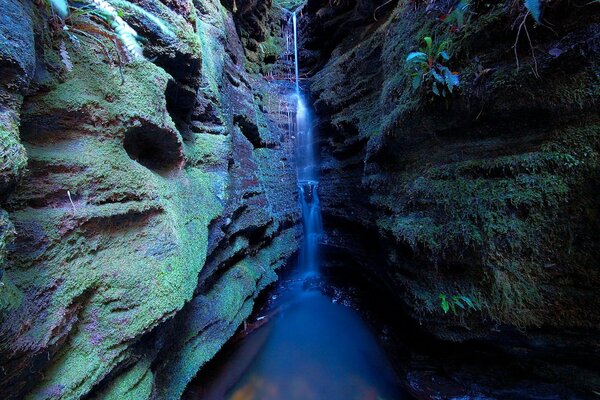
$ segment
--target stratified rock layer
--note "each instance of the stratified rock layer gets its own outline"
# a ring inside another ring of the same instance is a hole
[[[304,10],[304,64],[317,71],[311,79],[312,98],[321,122],[322,166],[320,189],[330,263],[344,269],[354,266],[380,286],[387,286],[404,312],[432,336],[449,342],[475,340],[488,342],[518,356],[554,353],[560,360],[532,370],[550,380],[557,380],[590,394],[600,381],[594,367],[600,355],[600,295],[598,194],[600,190],[599,48],[600,16],[595,7],[555,1],[545,7],[544,19],[553,30],[537,25],[516,2],[472,3],[461,25],[449,15],[458,2],[335,2],[309,1]],[[461,87],[444,99],[433,94],[430,80],[413,89],[413,67],[405,61],[409,53],[420,49],[426,36],[432,37],[434,49],[446,40],[449,61],[441,61],[460,75]],[[461,304],[445,313],[442,297],[451,302],[455,296]],[[513,47],[523,18],[517,49],[519,68]]]
[[[279,111],[261,100],[265,95],[278,96],[278,89],[258,75],[249,75],[244,68],[244,53],[231,12],[217,1],[189,2],[138,2],[142,7],[160,17],[174,32],[175,38],[164,34],[149,22],[129,15],[131,25],[149,40],[145,48],[146,60],[122,64],[109,41],[78,34],[84,27],[73,22],[72,33],[57,32],[42,8],[33,10],[29,2],[10,1],[2,17],[2,83],[1,92],[2,156],[0,189],[4,199],[0,228],[0,256],[7,252],[1,291],[0,344],[0,397],[8,399],[74,399],[83,397],[109,399],[178,399],[188,382],[246,319],[260,290],[277,278],[275,272],[296,250],[299,233],[292,145]]]

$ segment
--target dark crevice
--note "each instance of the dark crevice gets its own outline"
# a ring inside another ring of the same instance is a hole
[[[194,109],[196,96],[194,90],[188,87],[182,85],[173,80],[169,80],[165,93],[166,105],[167,109],[177,128],[180,132],[184,140],[189,141],[192,139],[189,125],[192,111]]]
[[[156,172],[166,172],[174,169],[182,165],[183,159],[182,145],[178,138],[176,133],[156,127],[150,126],[135,127],[126,132],[123,144],[124,148],[131,159],[136,161],[147,168]]]
[[[259,148],[267,148],[272,147],[263,140],[260,135],[259,129],[256,123],[250,120],[250,118],[246,115],[235,115],[233,120],[235,125],[239,127],[241,132],[250,142],[252,144],[254,149]]]

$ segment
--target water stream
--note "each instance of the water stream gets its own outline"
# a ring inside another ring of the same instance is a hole
[[[333,301],[319,290],[324,279],[319,272],[319,243],[323,234],[318,193],[317,159],[312,117],[299,83],[297,18],[295,12],[292,16],[294,39],[295,99],[297,104],[295,130],[297,158],[297,179],[303,223],[304,236],[298,262],[288,278],[273,291],[272,298],[277,298],[272,320],[249,335],[227,354],[214,375],[207,378],[204,386],[196,391],[196,399],[267,400],[383,400],[408,398],[399,387],[394,371],[370,328],[356,311]]]

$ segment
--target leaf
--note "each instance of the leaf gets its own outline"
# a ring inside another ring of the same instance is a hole
[[[429,51],[432,47],[432,44],[433,42],[431,37],[428,36],[423,39],[427,46],[427,50]]]
[[[465,307],[462,302],[460,297],[456,296],[453,296],[453,303],[460,307],[460,308],[464,310],[465,308]]]
[[[50,0],[50,3],[52,8],[60,17],[65,18],[68,14],[68,5],[67,0]]]
[[[475,309],[476,308],[474,304],[471,299],[465,296],[461,296],[460,298],[471,308]]]
[[[447,301],[445,294],[440,294],[439,297],[441,301],[441,307],[445,314],[449,311],[449,304]]]
[[[435,95],[440,96],[440,93],[436,83],[433,83],[432,87],[432,91]]]
[[[450,58],[446,51],[442,51],[438,54],[446,61],[448,61]]]
[[[443,51],[448,47],[449,43],[449,41],[447,40],[443,40],[439,45],[438,50],[438,54]]]
[[[525,6],[532,16],[537,23],[540,23],[541,13],[541,0],[525,0]]]
[[[460,82],[459,77],[458,75],[453,73],[446,67],[442,67],[442,71],[444,75],[444,80],[445,84],[448,88],[449,92],[452,93],[454,87],[455,87],[459,86]]]
[[[406,57],[406,62],[411,62],[415,63],[420,62],[424,62],[427,60],[427,56],[425,53],[421,52],[412,52]]]

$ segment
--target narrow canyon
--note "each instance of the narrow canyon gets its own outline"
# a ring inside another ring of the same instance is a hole
[[[0,399],[230,400],[521,400],[600,399],[600,1],[589,0],[0,0],[0,353]]]

